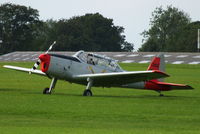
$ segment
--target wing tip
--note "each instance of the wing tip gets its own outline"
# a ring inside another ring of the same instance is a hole
[[[193,90],[195,89],[193,87],[189,85],[185,85],[186,89]]]
[[[18,71],[27,72],[29,73],[31,70],[30,68],[19,67],[17,66],[7,65],[3,65],[4,68],[6,68]],[[30,73],[32,73],[42,75],[47,75],[45,73],[39,70],[35,70]]]
[[[9,65],[3,65],[4,68],[11,68],[11,66]]]

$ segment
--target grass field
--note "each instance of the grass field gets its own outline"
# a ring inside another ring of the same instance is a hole
[[[186,83],[194,87],[196,90],[186,91],[178,91],[162,92],[166,95],[163,97],[158,97],[157,92],[149,91],[130,89],[110,88],[92,88],[94,96],[90,97],[83,97],[82,93],[85,88],[85,86],[78,85],[60,81],[57,83],[55,91],[52,95],[43,95],[42,92],[43,88],[49,86],[50,82],[48,78],[19,72],[2,68],[2,65],[7,64],[19,66],[32,67],[33,63],[4,63],[0,63],[0,134],[54,134],[64,134],[68,133],[77,134],[155,134],[200,134],[200,65],[167,65],[167,73],[172,76],[166,79],[167,82]],[[145,70],[148,65],[146,64],[121,64],[124,69],[129,70]]]

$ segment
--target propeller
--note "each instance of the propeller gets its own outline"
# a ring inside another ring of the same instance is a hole
[[[53,43],[45,53],[45,54],[49,54],[48,53],[53,47],[56,43],[56,41],[53,42]]]
[[[38,59],[30,70],[29,73],[30,74],[36,69],[38,69],[36,68],[40,65],[41,61],[42,60]],[[50,52],[48,51],[52,51],[51,50],[56,43],[56,41],[55,41],[50,45],[49,49],[44,53],[47,54]]]

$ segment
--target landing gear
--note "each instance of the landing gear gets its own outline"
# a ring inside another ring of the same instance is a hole
[[[88,82],[87,86],[83,93],[83,96],[92,96],[93,95],[91,89],[93,82],[94,81],[90,78],[87,79]]]
[[[52,89],[54,89],[56,84],[57,80],[56,78],[52,78],[51,85],[50,83],[50,88],[46,88],[43,90],[43,94],[51,94]]]
[[[92,96],[93,95],[91,90],[86,89],[85,91],[84,89],[83,96]]]
[[[165,95],[163,94],[158,95],[161,97],[162,97]]]
[[[49,92],[49,88],[45,88],[43,91],[43,94],[51,94],[51,92]]]
[[[163,97],[165,95],[161,93],[162,92],[158,90],[155,92],[158,92],[160,97]]]

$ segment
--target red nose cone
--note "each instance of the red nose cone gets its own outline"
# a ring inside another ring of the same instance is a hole
[[[39,58],[41,61],[41,68],[42,72],[47,72],[49,67],[50,61],[50,55],[46,54],[41,54],[39,57]]]
[[[41,54],[39,57],[39,58],[41,61],[42,62],[47,61],[49,57],[49,55],[47,54]]]

